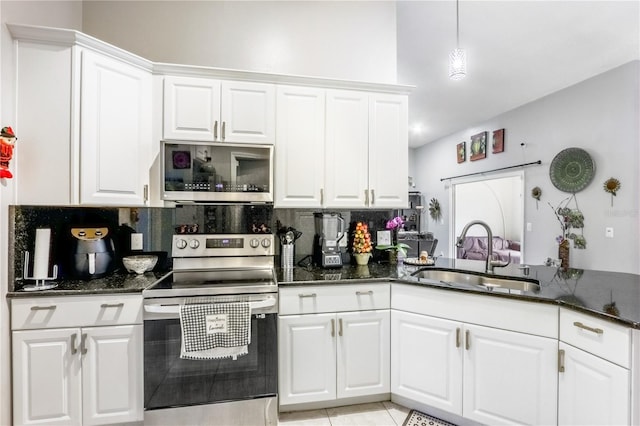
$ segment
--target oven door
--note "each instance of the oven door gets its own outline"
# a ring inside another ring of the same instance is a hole
[[[207,360],[188,360],[180,358],[181,338],[181,329],[179,315],[179,303],[184,303],[184,298],[146,299],[144,317],[144,408],[148,410],[189,406],[277,396],[277,295],[250,296],[252,305],[251,338],[247,355],[241,356],[234,360],[230,358]],[[228,295],[222,301],[232,301]]]

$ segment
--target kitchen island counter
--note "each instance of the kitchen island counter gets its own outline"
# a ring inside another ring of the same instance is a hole
[[[325,269],[317,267],[295,267],[291,269],[277,268],[277,277],[280,286],[291,286],[347,284],[359,281],[392,281],[437,288],[449,291],[469,292],[494,297],[515,298],[532,302],[557,304],[561,306],[590,314],[635,328],[640,329],[640,275],[635,274],[578,269],[574,268],[563,269],[541,265],[525,265],[513,264],[503,268],[495,268],[494,278],[511,278],[537,281],[541,285],[537,291],[525,291],[501,289],[491,290],[484,288],[450,284],[413,277],[411,274],[425,267],[418,267],[401,264],[395,265],[371,263],[365,266],[346,266],[334,269]],[[438,258],[435,265],[425,268],[437,270],[451,270],[480,274],[484,273],[485,261]]]

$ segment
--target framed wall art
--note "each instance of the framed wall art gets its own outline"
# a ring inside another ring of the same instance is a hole
[[[471,138],[470,151],[470,160],[473,161],[486,158],[486,154],[487,132],[485,131],[472,136]]]
[[[462,142],[458,144],[457,145],[456,151],[457,155],[457,163],[461,163],[465,161],[466,159],[466,142]]]
[[[500,130],[495,130],[493,133],[492,148],[492,152],[495,153],[499,153],[504,151],[504,133],[505,129],[498,129]]]

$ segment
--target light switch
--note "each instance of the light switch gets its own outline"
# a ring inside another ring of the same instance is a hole
[[[143,250],[143,234],[141,233],[135,233],[131,234],[131,250]]]
[[[526,225],[526,230],[529,232],[533,231],[532,230],[532,223],[528,222]]]
[[[613,238],[614,236],[614,229],[612,227],[609,227],[605,228],[605,234],[606,238]]]

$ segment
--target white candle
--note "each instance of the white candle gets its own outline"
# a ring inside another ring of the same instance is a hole
[[[50,242],[51,236],[51,229],[47,228],[42,229],[36,229],[35,250],[33,276],[34,279],[48,279]]]

